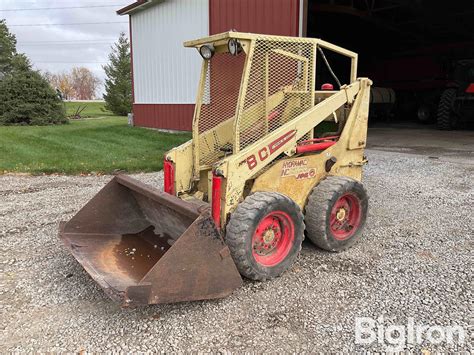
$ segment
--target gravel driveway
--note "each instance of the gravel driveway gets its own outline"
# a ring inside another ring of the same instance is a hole
[[[337,254],[322,252],[305,241],[302,253],[294,267],[280,278],[262,283],[246,281],[243,287],[224,300],[155,306],[122,310],[109,300],[61,244],[57,236],[58,221],[68,219],[109,180],[109,176],[72,177],[62,176],[0,176],[0,213],[1,269],[0,302],[1,325],[0,352],[15,351],[146,351],[150,350],[177,351],[317,351],[385,350],[388,343],[382,339],[369,345],[355,343],[355,317],[384,317],[380,326],[406,325],[411,316],[416,325],[461,326],[465,332],[464,344],[443,342],[439,344],[410,342],[401,348],[440,350],[472,350],[472,256],[474,229],[472,210],[474,206],[474,165],[453,163],[430,159],[424,156],[368,150],[370,163],[367,167],[364,182],[370,197],[369,217],[363,240],[350,250]],[[161,187],[161,173],[136,175],[140,180]]]

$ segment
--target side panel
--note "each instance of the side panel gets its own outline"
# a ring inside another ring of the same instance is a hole
[[[208,35],[209,29],[209,0],[168,0],[144,10],[133,14],[131,20],[131,26],[133,49],[134,96],[136,104],[194,104],[201,63],[201,57],[194,51],[183,47],[183,42],[189,39]]]
[[[362,168],[366,161],[363,154],[366,144],[368,120],[368,113],[370,94],[370,88],[365,81],[354,103],[346,124],[337,143],[323,151],[280,160],[256,179],[252,188],[252,192],[261,191],[277,191],[290,197],[302,208],[304,208],[307,198],[313,187],[328,175],[336,175],[349,177],[360,181],[362,177]],[[327,170],[325,164],[334,158],[334,163],[329,165]]]
[[[209,34],[214,34],[228,31],[232,29],[242,32],[246,32],[290,36],[299,36],[299,13],[300,11],[299,2],[304,0],[209,0],[210,10],[210,23]]]
[[[364,163],[363,155],[364,151],[363,149],[349,151],[342,145],[346,142],[341,142],[321,153],[280,160],[256,179],[252,188],[252,192],[260,191],[279,192],[291,198],[303,209],[306,204],[307,198],[313,187],[328,175],[336,175],[349,177],[360,181],[362,177],[362,167]],[[331,170],[329,174],[325,169],[325,162],[332,157],[337,157],[338,161]]]
[[[143,104],[133,104],[134,122],[135,125],[144,127],[165,129],[183,131],[190,131],[192,128],[192,121],[194,110],[194,105],[192,104]]]
[[[193,151],[192,142],[191,140],[173,149],[166,154],[166,158],[170,160],[174,163],[175,169],[175,191],[178,193],[184,192],[190,189],[190,186],[193,174]]]

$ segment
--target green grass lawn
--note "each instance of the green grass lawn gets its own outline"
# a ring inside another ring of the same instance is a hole
[[[0,126],[0,174],[9,172],[38,174],[47,173],[77,174],[84,173],[109,173],[119,170],[130,172],[147,172],[161,170],[164,152],[190,139],[190,134],[170,134],[142,128],[127,126],[127,118],[114,116],[101,110],[102,104],[97,105],[93,103],[90,108],[92,117],[109,117],[98,119],[74,120],[69,124],[54,126]]]
[[[103,102],[92,102],[88,103],[80,102],[66,102],[66,114],[69,116],[75,114],[78,108],[84,108],[84,110],[80,113],[81,117],[86,118],[110,117],[115,115],[112,112],[105,110]]]

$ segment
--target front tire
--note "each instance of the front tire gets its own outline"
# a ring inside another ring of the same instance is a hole
[[[226,241],[234,261],[240,273],[249,279],[262,281],[280,276],[284,272],[291,267],[299,254],[304,236],[304,217],[298,205],[292,200],[286,196],[275,192],[256,192],[248,197],[239,205],[231,216],[226,228]]]
[[[333,176],[329,176],[313,189],[308,199],[305,218],[307,237],[316,245],[324,250],[333,251],[340,251],[348,248],[357,242],[361,237],[366,220],[368,207],[368,197],[366,191],[361,183],[353,179],[347,177]]]

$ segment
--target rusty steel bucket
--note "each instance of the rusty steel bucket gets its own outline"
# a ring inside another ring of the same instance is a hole
[[[60,237],[76,259],[109,296],[124,306],[164,303],[221,298],[227,296],[235,289],[241,286],[242,280],[219,231],[211,217],[210,211],[207,205],[200,205],[184,201],[174,196],[161,192],[125,175],[117,175],[69,221],[60,223]]]

